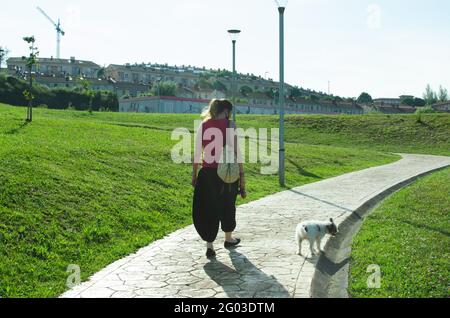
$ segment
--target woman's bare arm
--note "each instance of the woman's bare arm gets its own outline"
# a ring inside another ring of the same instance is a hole
[[[238,141],[238,137],[236,133],[234,136],[234,148],[236,156],[238,160],[239,167],[240,171],[240,186],[241,194],[242,198],[246,199],[246,184],[244,166],[243,161],[241,157],[242,153],[241,153]],[[236,131],[237,127],[235,121],[231,124],[235,131]]]

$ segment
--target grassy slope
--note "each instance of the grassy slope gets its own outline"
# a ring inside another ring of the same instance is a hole
[[[415,115],[376,115],[340,116],[323,116],[319,115],[291,116],[286,116],[286,140],[289,142],[316,145],[330,145],[338,147],[365,149],[392,152],[419,153],[442,155],[450,155],[450,114],[422,114],[420,119]],[[119,113],[110,113],[108,114],[94,114],[94,120],[108,122],[115,125],[136,126],[166,130],[171,130],[176,127],[185,127],[193,131],[193,120],[198,119],[198,115],[176,115],[166,114],[146,116],[141,114]],[[255,127],[278,127],[278,116],[240,115],[237,122],[242,128]],[[51,111],[43,111],[47,116],[65,118],[69,117],[86,118],[90,115],[86,113],[70,114],[63,112],[56,114]]]
[[[350,292],[353,297],[449,297],[450,271],[449,265],[450,249],[450,168],[424,178],[391,196],[372,214],[366,220],[353,242],[350,281]],[[378,264],[381,268],[381,289],[366,289],[366,281],[368,277],[366,270],[370,264]]]
[[[26,126],[21,125],[25,109],[0,106],[0,278],[0,296],[56,296],[65,289],[66,268],[69,263],[81,265],[83,279],[109,263],[190,222],[190,205],[192,190],[188,185],[190,181],[190,166],[176,165],[170,161],[170,150],[173,145],[168,130],[178,126],[193,127],[192,121],[197,116],[124,114],[96,113],[92,115],[80,112],[40,110],[35,111],[35,122]],[[308,141],[309,128],[292,129],[295,125],[287,124],[288,139],[292,142],[287,147],[288,153],[287,174],[288,186],[294,186],[396,160],[396,156],[354,148],[343,140],[344,133],[336,133],[336,144],[344,147],[319,146],[327,141],[323,135],[304,144],[295,142]],[[248,165],[248,188],[251,200],[279,190],[276,176],[260,176],[257,165]],[[276,117],[241,116],[239,122],[244,128],[252,125],[259,127],[276,125]],[[436,146],[426,150],[432,153],[441,153],[441,145],[449,142],[444,140]],[[372,141],[374,149],[381,146]],[[447,118],[443,117],[438,119],[445,123]],[[350,117],[340,117],[346,122]],[[371,148],[366,143],[362,148]]]
[[[420,153],[443,155],[450,155],[450,114],[422,114],[420,119],[415,115],[376,115],[338,116],[323,116],[319,115],[291,116],[286,116],[286,138],[287,142],[317,145],[330,145],[340,147],[366,149],[391,152]],[[167,130],[171,130],[177,127],[185,127],[193,131],[193,120],[198,119],[198,115],[185,115],[159,114],[147,115],[132,113],[120,113],[94,114],[93,117],[83,112],[75,114],[68,112],[62,112],[56,113],[50,110],[41,110],[42,116],[49,116],[53,118],[88,118],[113,124],[133,127],[137,126]],[[238,115],[238,125],[244,128],[253,127],[278,127],[278,116]]]

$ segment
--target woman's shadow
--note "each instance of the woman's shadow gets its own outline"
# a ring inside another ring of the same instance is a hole
[[[223,288],[228,297],[233,298],[289,298],[291,296],[284,286],[278,282],[274,276],[269,276],[260,270],[243,255],[234,249],[229,249],[229,255],[234,269],[224,264],[216,259],[211,259],[210,262],[204,265],[204,270],[210,278]]]

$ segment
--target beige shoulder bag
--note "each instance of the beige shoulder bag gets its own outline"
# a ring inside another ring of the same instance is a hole
[[[218,175],[225,183],[230,184],[234,183],[239,180],[240,176],[240,172],[239,165],[237,161],[237,157],[235,152],[233,148],[226,143],[223,148],[221,159],[220,163],[219,163],[217,171]],[[228,128],[232,128],[231,125],[231,119],[228,123]],[[235,160],[230,160],[232,158]]]

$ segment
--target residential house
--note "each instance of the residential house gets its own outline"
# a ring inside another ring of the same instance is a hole
[[[37,58],[37,64],[33,67],[32,71],[41,75],[49,77],[52,76],[64,78],[67,76],[88,78],[89,79],[98,78],[102,67],[92,61],[78,60],[73,56],[69,59],[41,58]],[[7,60],[8,69],[8,73],[13,76],[27,72],[26,60],[25,60],[20,57],[12,57]]]

